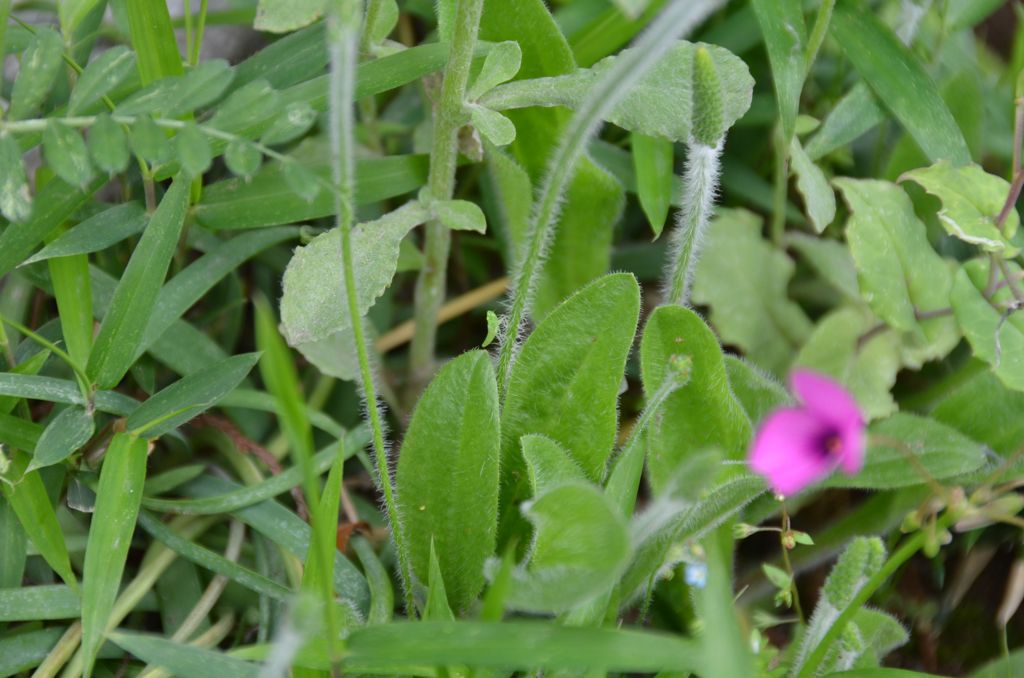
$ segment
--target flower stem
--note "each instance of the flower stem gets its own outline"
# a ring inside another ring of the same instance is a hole
[[[433,134],[427,189],[433,200],[451,200],[454,190],[458,151],[458,133],[465,120],[463,107],[472,61],[476,46],[483,0],[457,0],[449,60],[444,75],[440,97],[434,117]],[[414,301],[415,330],[411,346],[410,363],[410,378],[413,392],[418,392],[433,373],[438,313],[445,296],[447,267],[452,237],[448,228],[436,219],[426,224],[423,265],[416,282]]]
[[[810,678],[818,674],[818,670],[830,647],[843,631],[848,623],[856,613],[870,598],[896,571],[900,567],[924,546],[927,535],[924,530],[920,530],[906,540],[888,559],[885,563],[859,590],[829,628],[802,665],[795,678]],[[946,529],[953,521],[953,514],[948,511],[938,519],[935,526],[936,530]]]
[[[526,239],[527,247],[514,281],[510,311],[503,329],[497,376],[499,396],[503,397],[507,387],[517,339],[522,331],[535,277],[539,272],[558,216],[562,197],[579,159],[585,151],[588,142],[600,127],[604,116],[629,94],[633,85],[675,45],[678,37],[685,34],[712,12],[724,4],[724,0],[672,0],[653,21],[648,28],[633,44],[632,49],[619,55],[601,78],[595,82],[563,132],[562,140],[549,161],[546,179],[540,189]]]
[[[673,232],[669,273],[667,304],[689,306],[692,283],[703,236],[711,214],[718,186],[722,141],[713,147],[695,140],[689,143],[684,182],[683,204],[676,227]]]
[[[387,514],[398,554],[400,575],[406,599],[407,614],[415,614],[410,584],[408,556],[397,511],[384,436],[382,419],[361,316],[358,310],[352,239],[354,215],[354,104],[355,69],[361,13],[361,0],[336,0],[329,27],[329,46],[331,61],[329,91],[333,178],[336,184],[335,197],[346,299],[355,341],[360,372],[359,381],[372,431],[377,481],[384,496]]]

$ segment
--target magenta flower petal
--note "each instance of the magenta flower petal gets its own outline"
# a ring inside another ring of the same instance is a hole
[[[756,434],[749,459],[751,469],[765,477],[776,492],[785,495],[795,494],[810,484],[826,476],[835,467],[837,460],[829,455],[824,445],[835,430],[830,423],[808,409],[798,408],[779,409],[765,419]]]
[[[796,369],[791,373],[790,380],[793,391],[806,409],[827,422],[831,423],[839,437],[840,446],[832,452],[843,471],[849,474],[857,473],[862,468],[864,457],[864,418],[856,401],[842,385],[832,379],[808,370]]]

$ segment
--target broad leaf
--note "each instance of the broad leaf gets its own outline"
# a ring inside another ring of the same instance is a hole
[[[965,263],[956,275],[950,299],[956,320],[977,357],[989,364],[996,375],[1009,388],[1020,391],[1024,389],[1024,315],[1014,308],[1015,301],[1011,291],[1004,285],[987,298],[985,292],[989,284],[990,268],[992,264],[986,260],[977,259]],[[1011,262],[1008,266],[1012,275],[1020,275],[1020,268]]]
[[[718,217],[709,224],[706,243],[696,269],[693,292],[695,302],[711,306],[710,320],[725,343],[739,347],[756,364],[778,374],[785,372],[795,351],[809,335],[811,325],[801,308],[789,300],[786,289],[794,267],[789,257],[772,247],[761,235],[761,220],[752,213],[740,210],[721,210]]]
[[[949,234],[988,251],[1013,256],[1018,249],[1010,242],[1019,227],[1020,219],[1015,207],[1010,207],[1002,231],[997,227],[996,221],[1010,192],[1010,185],[1006,180],[986,172],[976,164],[955,168],[948,162],[943,161],[934,165],[904,173],[901,178],[911,180],[919,184],[942,201],[943,207],[938,214],[939,220]]]
[[[35,38],[22,55],[18,74],[10,94],[9,119],[16,120],[29,117],[39,108],[54,85],[62,67],[63,43],[58,33],[47,27],[42,26],[35,28]]]
[[[691,376],[688,383],[670,396],[661,413],[647,432],[649,481],[656,492],[664,491],[677,470],[688,463],[692,455],[705,448],[716,448],[729,458],[737,459],[743,456],[750,433],[750,424],[742,407],[730,389],[720,346],[713,333],[693,311],[679,306],[661,306],[651,315],[644,329],[640,352],[644,392],[649,400],[666,377],[670,359],[675,355],[688,357],[692,361]]]
[[[128,139],[122,127],[111,119],[109,115],[101,114],[90,129],[87,146],[94,163],[99,170],[108,174],[114,174],[124,171],[128,165],[129,159]]]
[[[857,304],[863,303],[859,290],[856,266],[848,248],[838,241],[797,232],[791,232],[786,235],[787,244],[797,251],[823,280],[830,285],[848,301]]]
[[[136,71],[136,59],[134,53],[123,45],[118,45],[103,52],[87,66],[79,77],[71,93],[68,108],[68,115],[75,115],[87,110]]]
[[[727,355],[725,359],[725,366],[729,381],[729,386],[735,399],[740,402],[750,421],[751,425],[755,425],[774,409],[789,403],[791,398],[784,387],[770,375],[762,371],[753,365],[735,356]]]
[[[466,98],[472,102],[495,87],[513,78],[519,70],[522,62],[522,51],[517,42],[513,41],[503,41],[492,47],[486,56],[480,72],[467,92]]]
[[[79,131],[58,120],[50,120],[43,134],[43,149],[46,160],[53,172],[67,183],[84,188],[90,181],[94,174],[86,144]]]
[[[421,581],[428,582],[432,544],[436,547],[445,588],[452,608],[458,611],[465,610],[475,599],[483,585],[483,564],[494,550],[498,511],[500,433],[497,387],[491,358],[482,351],[471,351],[448,363],[434,378],[417,405],[402,445],[396,477],[400,516],[407,535],[410,562]]]
[[[522,453],[525,460],[531,489],[534,496],[540,496],[547,491],[567,482],[587,480],[582,470],[579,466],[559,444],[541,435],[530,434],[522,437]]]
[[[992,372],[981,372],[946,395],[930,413],[935,420],[955,429],[969,438],[986,445],[1003,456],[1010,457],[1024,445],[1024,393],[1007,389]]]
[[[692,74],[695,43],[681,42],[643,77],[625,100],[613,108],[607,117],[608,121],[629,130],[676,141],[687,141],[691,132],[693,109]],[[497,87],[481,98],[480,103],[495,110],[541,106],[563,106],[574,108],[581,104],[593,83],[611,67],[616,57],[610,57],[592,66],[568,75],[515,81]],[[722,84],[723,125],[727,130],[749,108],[753,83],[745,63],[727,50],[714,45],[704,45],[711,55]]]
[[[930,479],[941,480],[971,472],[981,466],[985,459],[982,446],[952,428],[928,418],[906,413],[898,413],[872,425],[869,431],[869,444],[864,467],[857,475],[834,474],[825,484],[831,487],[850,487],[870,489],[887,489],[922,484]],[[922,475],[922,470],[927,473],[927,477]]]

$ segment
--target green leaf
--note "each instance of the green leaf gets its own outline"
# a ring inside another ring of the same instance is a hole
[[[707,240],[697,264],[693,290],[694,302],[711,306],[710,320],[724,343],[737,346],[756,364],[778,374],[785,372],[797,347],[801,345],[810,332],[811,325],[801,308],[789,300],[786,289],[794,267],[792,261],[762,238],[760,219],[749,211],[722,209],[708,227]]]
[[[890,392],[901,364],[899,336],[892,332],[877,333],[878,319],[865,309],[853,307],[840,307],[822,318],[796,357],[794,364],[809,368],[832,377],[847,387],[854,396],[869,419],[889,415],[897,409]]]
[[[40,585],[16,588],[0,589],[0,622],[66,619],[74,619],[80,615],[80,601],[76,591],[65,585]]]
[[[899,180],[909,179],[919,184],[927,191],[941,200],[944,206],[938,213],[939,220],[949,234],[979,247],[985,251],[1013,256],[1018,250],[1010,241],[1017,231],[1020,219],[1015,207],[1011,207],[1001,232],[996,225],[996,220],[1010,192],[1010,185],[1006,180],[986,172],[978,165],[973,164],[962,167],[953,167],[949,162],[943,161],[926,168],[922,168],[904,173]]]
[[[821,595],[802,637],[791,669],[794,675],[798,673],[810,655],[820,643],[827,630],[837,621],[841,613],[852,601],[871,576],[881,568],[886,558],[886,549],[879,538],[856,537],[847,547],[830,573],[821,591]]]
[[[136,58],[133,52],[123,45],[117,45],[103,52],[87,66],[78,78],[70,96],[67,113],[72,116],[87,110],[129,77],[136,69]]]
[[[93,177],[93,170],[86,145],[79,131],[57,120],[50,120],[43,134],[43,148],[46,160],[56,175],[68,183],[84,188]]]
[[[713,61],[706,47],[699,46],[694,53],[693,78],[693,129],[692,136],[695,141],[709,147],[715,147],[721,141],[726,130],[723,124],[722,86]]]
[[[1024,669],[1024,650],[1015,650],[1007,656],[990,661],[981,668],[970,675],[970,678],[1004,678],[1007,676],[1015,675]]]
[[[892,650],[906,643],[909,638],[909,634],[902,624],[892,616],[884,612],[867,608],[862,608],[856,612],[845,635],[841,651],[832,670],[846,670],[854,666],[877,666],[882,658]],[[907,671],[912,677],[921,675]],[[883,674],[876,678],[884,678]]]
[[[155,80],[132,94],[122,101],[117,103],[114,111],[115,115],[144,115],[151,114],[155,116],[179,103],[174,101],[181,76],[172,75]]]
[[[580,288],[608,272],[611,261],[612,237],[625,205],[624,190],[620,182],[596,163],[588,159],[582,159],[566,193],[566,208],[561,214],[547,258],[537,281],[530,311],[536,320],[543,319],[560,303]]]
[[[495,87],[513,78],[519,72],[522,62],[522,51],[517,41],[504,41],[495,45],[488,51],[480,72],[467,92],[466,97],[467,101],[475,101]]]
[[[99,3],[99,0],[66,0],[58,5],[59,9],[58,14],[62,31],[70,43],[73,36],[79,25]]]
[[[937,421],[953,428],[973,440],[986,445],[1003,456],[1010,457],[1024,444],[1024,393],[1008,389],[992,372],[979,373],[944,397],[940,403],[931,411],[931,416]]]
[[[1015,302],[1012,292],[1006,287],[999,288],[991,297],[986,298],[991,262],[981,259],[976,259],[965,263],[957,273],[949,299],[957,322],[976,356],[987,363],[996,375],[1007,387],[1019,391],[1024,390],[1024,314],[1013,311],[1012,306]],[[1012,275],[1018,276],[1021,270],[1016,264],[1008,263]]]
[[[101,388],[110,388],[118,383],[134,361],[136,349],[141,341],[153,307],[179,239],[187,208],[190,179],[187,175],[180,175],[173,183],[159,204],[133,253],[118,284],[96,339],[89,361],[87,372]]]
[[[208,140],[195,123],[187,122],[174,138],[175,157],[185,172],[194,177],[199,177],[209,169],[212,163],[212,154]]]
[[[244,141],[233,141],[225,148],[224,160],[227,167],[233,174],[247,179],[252,177],[260,168],[262,161],[262,153],[251,144]]]
[[[539,496],[552,489],[567,482],[578,481],[586,481],[586,477],[581,468],[558,443],[542,435],[528,434],[521,438],[522,453],[525,460],[531,489],[533,496]]]
[[[520,438],[529,432],[545,435],[564,447],[592,481],[600,480],[613,447],[617,425],[616,403],[627,357],[635,332],[640,303],[639,287],[632,275],[619,273],[605,276],[587,285],[556,308],[539,324],[522,347],[511,374],[502,416],[502,468],[505,481],[520,489],[526,484],[525,469],[520,450]]]
[[[28,464],[28,457],[20,452],[12,453],[5,451],[10,457],[10,466],[9,477],[20,478],[12,487],[0,476],[0,491],[15,513],[26,535],[46,562],[69,587],[78,590],[77,580],[71,567],[69,556],[62,529],[38,471],[24,472]]]
[[[254,26],[257,30],[275,33],[287,33],[304,27],[314,22],[323,14],[326,4],[326,0],[259,0]]]
[[[483,137],[496,146],[504,146],[514,142],[516,135],[516,128],[512,121],[503,114],[483,106],[472,104],[469,107],[470,116],[473,126]]]
[[[771,565],[767,563],[762,563],[762,570],[770,582],[778,589],[788,589],[792,584],[792,578],[789,574],[777,567]]]
[[[237,386],[248,374],[259,359],[260,353],[249,353],[231,357],[203,371],[189,375],[169,386],[147,400],[132,412],[126,423],[127,430],[132,434],[150,439],[158,438],[192,419],[215,404]]]
[[[607,115],[606,120],[628,130],[675,141],[687,141],[691,134],[694,111],[692,84],[695,43],[681,42],[639,81],[625,100],[613,108]],[[579,70],[569,75],[513,81],[495,88],[480,99],[480,104],[495,110],[502,110],[535,106],[563,106],[574,108],[580,105],[590,88],[613,64],[617,56],[602,60],[589,69]],[[745,63],[726,49],[713,45],[703,45],[710,54],[722,84],[723,129],[727,129],[749,109],[753,84]]]
[[[40,664],[49,654],[66,630],[58,626],[53,626],[40,629],[27,631],[0,638],[0,675],[15,675],[22,671],[26,671]]]
[[[295,194],[308,203],[312,203],[313,201],[320,192],[320,187],[317,181],[317,176],[311,171],[299,162],[288,162],[283,165],[283,170],[282,174],[286,184]]]
[[[83,567],[81,651],[83,655],[85,676],[89,676],[108,624],[121,581],[141,501],[145,476],[148,444],[146,440],[123,433],[116,433],[108,446],[96,491],[96,503],[91,522]]]
[[[243,135],[248,131],[272,120],[281,112],[283,105],[281,93],[274,89],[264,79],[257,79],[236,90],[220,105],[208,123],[212,127],[231,133]]]
[[[306,134],[317,120],[317,113],[306,101],[288,103],[282,112],[260,137],[261,143],[268,145],[283,144],[294,140]]]
[[[924,469],[932,479],[942,480],[974,471],[985,462],[983,447],[950,427],[931,419],[906,413],[898,413],[872,425],[869,431],[869,446],[864,467],[860,473],[852,476],[837,474],[829,478],[825,485],[832,487],[851,487],[873,489],[888,489],[926,483],[918,468]],[[909,462],[908,458],[916,458],[916,463]]]
[[[173,675],[185,675],[197,678],[256,678],[261,675],[259,665],[231,657],[219,652],[200,648],[193,645],[182,645],[158,636],[117,631],[109,633],[111,640],[126,651],[150,664],[168,669]]]
[[[729,381],[729,386],[735,399],[740,402],[751,424],[756,425],[771,411],[790,402],[791,398],[784,387],[771,376],[753,365],[735,356],[727,355],[725,359],[725,366]]]
[[[14,136],[5,131],[0,134],[0,213],[9,220],[13,222],[24,222],[29,218],[32,212],[32,200],[22,159],[21,151]]]
[[[814,135],[806,145],[806,152],[811,159],[816,160],[850,143],[885,120],[887,115],[878,103],[870,88],[864,82],[859,82],[835,103]]]
[[[524,516],[534,525],[535,531],[528,564],[514,569],[508,603],[511,608],[535,612],[561,612],[588,601],[609,590],[615,583],[628,563],[631,549],[624,517],[599,489],[587,483],[576,481],[561,484],[545,493],[523,507]],[[497,561],[491,560],[492,571]]]
[[[53,258],[85,254],[103,250],[143,230],[148,220],[145,211],[139,203],[131,202],[111,207],[83,221],[63,233],[21,264],[24,265]]]
[[[35,113],[46,98],[58,77],[62,66],[63,42],[58,33],[45,26],[35,27],[35,38],[22,55],[18,75],[11,90],[8,117],[13,120],[25,119]]]
[[[428,581],[432,543],[436,546],[450,606],[457,611],[465,610],[475,600],[483,585],[483,564],[494,551],[498,512],[498,469],[501,435],[496,381],[490,355],[477,349],[466,353],[447,364],[432,381],[418,403],[406,433],[399,458],[396,480],[399,513],[406,532],[410,563],[420,581]]]
[[[416,665],[461,665],[498,668],[509,671],[541,668],[552,669],[604,669],[610,671],[655,673],[660,670],[676,670],[684,673],[695,672],[702,662],[694,641],[679,636],[627,629],[573,628],[540,621],[516,621],[501,623],[470,621],[449,622],[397,622],[386,625],[363,627],[353,631],[348,640],[346,665],[372,671],[373,667],[386,667],[401,663]]]
[[[441,221],[444,225],[453,230],[478,232],[482,234],[486,232],[486,221],[483,213],[479,206],[472,202],[463,200],[443,200],[431,202],[429,207],[434,217]]]
[[[800,96],[807,70],[807,58],[805,52],[807,37],[801,0],[753,0],[752,5],[763,35],[771,67],[773,84],[784,137],[787,142],[793,137]]]
[[[430,562],[428,582],[428,594],[426,603],[424,607],[423,619],[427,621],[451,621],[455,619],[454,614],[449,606],[446,590],[440,565],[433,542],[430,548]]]
[[[281,313],[284,334],[289,343],[294,346],[324,339],[350,328],[340,256],[339,231],[334,229],[317,237],[307,245],[297,249],[284,274]],[[357,225],[352,232],[353,260],[361,262],[357,284],[358,313],[363,316],[390,284],[397,264],[400,242],[411,229],[425,221],[430,212],[418,202],[411,202],[377,220]]]
[[[804,150],[798,138],[794,136],[791,141],[789,152],[793,171],[797,178],[797,187],[803,197],[807,215],[810,222],[816,231],[820,234],[836,217],[836,206],[835,195],[825,175],[819,166],[814,163]]]
[[[860,286],[865,299],[879,317],[894,328],[910,333],[922,344],[929,357],[942,357],[952,349],[958,338],[952,318],[942,317],[919,322],[916,314],[948,308],[952,280],[948,265],[932,248],[928,241],[924,224],[916,218],[910,198],[896,185],[881,180],[835,179],[853,213],[847,223],[846,234],[850,249],[858,269]]]
[[[644,328],[640,351],[640,359],[645,397],[650,399],[662,384],[670,369],[669,362],[673,356],[685,356],[693,360],[690,381],[670,396],[662,410],[662,416],[651,425],[647,435],[649,480],[655,492],[664,491],[679,468],[687,464],[695,453],[706,448],[716,448],[730,459],[742,459],[750,434],[750,424],[742,407],[730,390],[721,349],[715,336],[695,312],[680,306],[661,306],[653,312]]]
[[[876,94],[880,102],[890,110],[933,163],[945,159],[959,166],[970,162],[970,153],[961,132],[934,83],[918,59],[873,12],[867,11],[857,2],[837,2],[830,24],[831,33],[857,71]]]
[[[47,426],[37,443],[33,457],[28,467],[29,471],[61,462],[84,445],[94,433],[95,425],[92,413],[79,406],[70,406],[58,414]]]
[[[163,130],[159,128],[149,115],[140,115],[132,126],[130,136],[130,143],[132,151],[151,163],[162,163],[167,161],[171,154],[171,144]]]
[[[394,592],[389,573],[380,560],[370,543],[361,537],[357,536],[350,542],[363,566],[370,593],[370,608],[367,617],[367,622],[372,625],[385,623],[392,620],[394,612]]]
[[[89,131],[88,140],[88,149],[95,164],[98,169],[109,174],[119,173],[125,170],[129,161],[129,153],[128,140],[121,126],[112,120],[110,116],[106,114],[99,115],[96,121]]]
[[[858,304],[863,303],[860,295],[855,264],[850,252],[841,242],[826,238],[815,237],[807,234],[791,231],[786,234],[786,242],[801,255],[820,277],[844,297],[846,301]]]
[[[378,5],[379,9],[376,13],[375,20],[363,30],[367,32],[371,45],[378,45],[386,39],[398,23],[399,17],[399,9],[397,4],[397,0],[379,0]]]
[[[632,159],[636,176],[636,192],[643,210],[650,224],[656,238],[660,236],[667,218],[673,195],[673,145],[670,141],[633,132],[631,136]]]
[[[235,74],[228,62],[222,59],[211,59],[197,64],[175,83],[175,87],[167,108],[161,109],[166,117],[176,118],[208,105],[219,99],[230,84]]]

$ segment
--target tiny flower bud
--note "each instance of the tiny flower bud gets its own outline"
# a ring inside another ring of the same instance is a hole
[[[781,542],[785,549],[789,550],[793,550],[796,545],[796,541],[792,532],[788,531],[782,534]]]
[[[700,46],[695,50],[693,68],[693,126],[692,135],[695,140],[707,146],[713,147],[717,145],[723,135],[723,110],[721,84],[714,62],[707,48]]]
[[[733,538],[739,540],[744,539],[756,533],[758,529],[751,525],[744,523],[735,523],[732,528]]]

